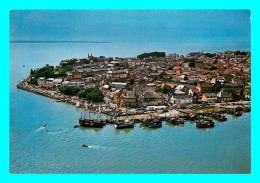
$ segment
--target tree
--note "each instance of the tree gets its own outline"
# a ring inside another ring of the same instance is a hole
[[[173,70],[173,67],[171,66],[167,68],[169,69],[167,70]]]
[[[232,88],[228,86],[224,86],[223,89],[224,92],[227,92],[233,96],[234,96],[234,92],[235,93],[233,88]]]
[[[86,98],[87,94],[88,93],[84,90],[82,90],[78,92],[77,95],[78,97],[82,98]]]
[[[130,85],[133,85],[135,81],[134,79],[130,79],[129,83],[130,81]]]
[[[95,75],[91,72],[85,72],[82,76],[83,78],[92,77]]]
[[[31,76],[32,74],[33,76],[34,72],[31,68],[30,73]]]
[[[148,53],[143,53],[137,56],[138,60],[139,59],[147,58],[151,56],[154,57],[152,56],[159,57],[165,57],[165,52],[152,52]]]
[[[43,67],[37,70],[32,72],[32,78],[33,76],[36,80],[40,77],[51,78],[55,77],[54,70],[54,68],[52,67]]]
[[[102,92],[97,88],[93,88],[85,90],[88,91],[86,92],[90,91],[86,96],[88,100],[91,100],[95,102],[99,102],[103,101],[104,96]]]
[[[189,62],[189,67],[195,67],[195,62]]]
[[[71,86],[65,86],[61,88],[60,87],[60,92],[65,94],[66,95],[75,95],[81,90],[77,87]]]
[[[209,69],[212,70],[216,70],[218,69],[214,66],[213,66]]]
[[[221,92],[219,91],[223,88],[222,87],[221,83],[217,81],[214,87],[214,92],[216,93]]]
[[[168,94],[170,92],[171,88],[170,86],[166,85],[165,84],[162,88],[162,92],[165,94]]]
[[[34,77],[32,77],[29,83],[33,85],[38,85],[37,79]]]
[[[206,56],[210,58],[214,57],[215,56],[217,55],[215,53],[211,54],[212,53],[206,53]]]
[[[144,79],[140,79],[139,84],[142,85],[146,82]]]

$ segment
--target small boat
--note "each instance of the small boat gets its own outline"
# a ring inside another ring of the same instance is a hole
[[[74,128],[78,128],[80,126],[78,125],[74,125]]]
[[[129,121],[128,119],[124,121],[117,121],[116,125],[115,123],[115,128],[117,129],[132,128],[134,127],[134,123]]]
[[[162,127],[162,123],[161,122],[159,123],[160,122],[156,122],[151,124],[147,127],[152,128],[158,128]]]
[[[211,117],[219,121],[227,121],[227,119],[223,114],[217,113],[213,113],[212,112]]]
[[[116,122],[116,120],[111,118],[112,119],[107,119],[106,118],[105,123],[110,124],[115,124]]]
[[[184,124],[184,119],[182,118],[172,117],[174,118],[171,118],[169,122],[174,125],[177,125]]]
[[[233,115],[237,117],[242,116],[242,113],[240,111],[236,111]]]
[[[194,114],[190,113],[188,117],[188,120],[193,121],[195,120],[196,116]]]
[[[43,127],[45,127],[43,128],[47,127],[46,123]]]
[[[196,120],[196,127],[199,128],[205,128],[214,127],[214,122],[210,119],[206,117]]]
[[[88,145],[84,144],[82,144],[81,147],[88,147]]]
[[[140,119],[134,119],[134,123],[141,123],[142,120]]]
[[[174,117],[172,119],[171,117],[170,123],[174,125],[179,125],[180,123],[179,119]]]
[[[162,121],[161,123],[160,119],[154,118],[150,119],[149,119],[146,121],[145,122],[143,125],[150,128],[158,128],[162,127]]]
[[[251,108],[247,107],[243,110],[246,112],[251,112]]]
[[[45,130],[45,132],[50,132],[47,130]]]

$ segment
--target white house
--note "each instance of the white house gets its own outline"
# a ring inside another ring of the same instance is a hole
[[[53,87],[56,88],[60,88],[62,83],[62,79],[57,78],[55,79],[54,79],[53,83]]]
[[[82,90],[83,90],[87,87],[85,87],[85,82],[82,80],[72,80],[69,84],[69,86],[74,86],[80,88]]]
[[[45,85],[45,77],[39,77],[37,80],[38,85],[41,87],[44,85]]]

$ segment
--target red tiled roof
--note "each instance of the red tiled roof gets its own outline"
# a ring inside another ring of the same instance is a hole
[[[157,87],[161,87],[164,86],[164,83],[157,83],[156,85]]]
[[[80,79],[81,77],[81,75],[73,75],[74,79]]]
[[[48,85],[44,85],[41,87],[48,88],[52,88],[52,86]]]

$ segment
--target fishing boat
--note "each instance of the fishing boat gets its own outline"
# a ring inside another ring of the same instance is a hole
[[[199,128],[205,128],[214,127],[214,122],[210,119],[206,117],[196,120],[196,127]]]
[[[179,117],[174,117],[170,118],[168,122],[174,125],[177,125],[184,124],[184,119]]]
[[[81,117],[79,119],[79,125],[83,127],[87,127],[102,128],[105,124],[106,123],[100,120],[94,119],[90,119],[90,112],[87,119],[85,115],[83,117],[81,113]]]
[[[242,116],[242,112],[238,111],[236,111],[236,113],[235,111],[233,115],[237,117],[238,117]]]
[[[162,127],[162,121],[158,118],[154,117],[156,118],[144,119],[140,121],[142,125],[143,125],[149,128],[157,128]]]
[[[148,127],[151,128],[158,128],[162,127],[162,122],[157,122],[159,121],[150,123]]]
[[[125,120],[118,120],[115,125],[116,130],[117,129],[132,128],[134,127],[134,122],[132,122],[127,119]]]
[[[251,112],[251,108],[250,107],[246,107],[245,109],[244,107],[244,112]]]
[[[223,115],[225,114],[217,113],[213,113],[212,112],[211,117],[219,121],[227,121],[227,118]]]
[[[194,121],[196,117],[197,116],[191,113],[188,115],[188,120],[193,121]]]

